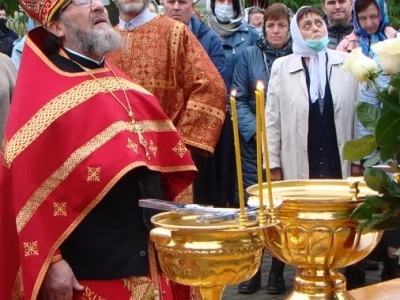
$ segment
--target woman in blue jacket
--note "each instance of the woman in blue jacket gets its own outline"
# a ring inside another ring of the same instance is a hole
[[[209,26],[220,38],[224,50],[226,61],[225,78],[228,94],[231,92],[232,79],[235,65],[241,52],[248,47],[254,45],[259,38],[259,36],[255,29],[242,22],[245,15],[243,3],[241,0],[207,0],[206,7],[206,21]],[[220,184],[225,193],[225,198],[231,199],[227,205],[233,207],[238,207],[238,199],[235,192],[236,180],[235,158],[234,153],[233,131],[230,113],[228,110],[221,133],[220,139],[215,150],[215,155],[218,159],[219,178],[221,178]],[[227,187],[231,188],[227,192]]]
[[[207,0],[206,7],[206,16],[208,20],[208,24],[218,35],[221,39],[225,53],[227,69],[226,73],[227,75],[226,82],[228,91],[231,92],[232,79],[235,66],[242,51],[248,47],[254,45],[259,38],[257,31],[251,26],[243,22],[245,14],[243,2],[240,0]]]
[[[238,124],[241,142],[241,153],[244,189],[257,183],[256,143],[255,136],[256,135],[255,96],[254,92],[258,81],[262,82],[265,88],[268,86],[271,67],[275,59],[292,53],[292,43],[289,30],[289,26],[293,13],[284,4],[276,3],[267,8],[264,15],[263,30],[263,35],[256,45],[243,50],[237,63],[233,77],[232,89],[237,90],[237,104]],[[281,294],[285,292],[285,287],[283,279],[283,272],[284,264],[275,258],[273,258],[266,291],[270,294]],[[261,275],[259,270],[252,279],[239,285],[239,293],[251,294],[258,290],[261,284]]]

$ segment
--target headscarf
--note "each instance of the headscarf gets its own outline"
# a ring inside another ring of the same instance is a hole
[[[214,12],[211,8],[211,1],[216,1],[214,0],[207,0],[206,3],[206,13],[209,25],[219,36],[225,39],[237,31],[243,23],[242,21],[245,15],[244,5],[242,0],[239,0],[240,10],[240,12],[236,18],[231,20],[229,24],[223,24],[219,23]]]
[[[387,38],[385,34],[385,29],[389,24],[389,18],[387,10],[387,6],[384,0],[375,0],[376,5],[377,3],[379,14],[379,28],[377,32],[371,35],[366,32],[360,25],[357,14],[354,10],[354,16],[353,21],[354,31],[357,36],[359,36],[359,45],[362,49],[363,54],[368,56],[372,50],[371,51],[370,46],[380,41],[386,40]],[[354,3],[355,4],[357,0],[355,0]]]
[[[290,29],[293,41],[293,53],[301,57],[306,57],[310,58],[309,70],[310,80],[310,97],[312,103],[316,102],[319,98],[324,98],[325,94],[326,80],[326,65],[327,57],[326,59],[327,46],[322,50],[317,52],[309,48],[305,43],[298,26],[297,21],[297,15],[301,10],[306,8],[310,8],[310,6],[302,6],[297,12],[293,18],[290,24]],[[324,21],[322,26],[325,26],[326,33],[327,35],[327,29]]]

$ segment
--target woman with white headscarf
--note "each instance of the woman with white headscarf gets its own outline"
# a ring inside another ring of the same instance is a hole
[[[273,180],[310,179],[324,179],[345,178],[351,175],[362,175],[361,166],[342,160],[342,152],[345,142],[355,138],[355,102],[359,96],[359,85],[352,75],[346,71],[342,67],[347,54],[328,49],[328,39],[326,26],[318,9],[306,6],[299,9],[291,22],[290,28],[293,40],[293,54],[276,60],[272,67],[268,88],[266,112],[271,173]]]

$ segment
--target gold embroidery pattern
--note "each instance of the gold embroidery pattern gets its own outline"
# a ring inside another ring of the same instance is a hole
[[[156,157],[157,151],[158,150],[157,145],[156,147],[152,140],[150,140],[149,150],[153,153],[154,157]]]
[[[56,202],[53,202],[54,214],[54,216],[67,216],[67,212],[66,209],[67,203],[65,202],[60,203]]]
[[[97,167],[93,168],[91,167],[87,167],[88,172],[87,181],[94,181],[99,182],[100,180],[100,175],[101,167]]]
[[[69,175],[80,162],[86,158],[97,149],[103,145],[120,132],[127,130],[128,132],[132,126],[130,122],[119,121],[111,125],[73,153],[69,157],[58,170],[57,170],[37,189],[17,215],[16,221],[18,233],[20,232],[47,196]],[[149,131],[151,130],[157,132],[171,131],[171,126],[174,128],[172,124],[169,120],[156,122],[147,121],[137,122],[144,124],[143,126],[144,130]]]
[[[82,296],[81,295],[81,300],[105,300],[107,299],[103,298],[95,293],[89,287],[85,287],[85,290]]]
[[[10,140],[4,150],[3,164],[8,168],[10,167],[14,159],[21,153],[36,139],[49,127],[51,123],[75,107],[88,100],[96,94],[113,91],[117,91],[121,89],[132,89],[150,95],[148,91],[141,87],[123,78],[106,77],[100,79],[92,80],[88,80],[68,90],[52,100],[38,111]],[[102,83],[100,87],[99,81]]]
[[[176,153],[182,158],[187,151],[187,150],[186,146],[181,142],[183,141],[179,141],[179,142],[172,150]]]
[[[135,143],[129,138],[128,137],[127,148],[128,148],[137,153],[138,153],[138,145]]]
[[[145,277],[129,277],[123,279],[124,285],[131,293],[130,300],[154,300],[155,298],[155,288],[152,282],[149,278]]]
[[[14,283],[11,299],[23,299],[24,292],[23,279],[22,275],[22,271],[21,267],[20,267],[17,273],[16,279]]]
[[[33,241],[35,242],[23,242],[23,245],[25,253],[25,257],[30,256],[35,256],[39,255],[37,241]]]
[[[192,109],[198,111],[204,112],[217,118],[221,120],[222,121],[224,121],[225,117],[225,113],[219,109],[215,107],[208,105],[207,104],[194,101],[189,101],[187,105],[187,108]]]

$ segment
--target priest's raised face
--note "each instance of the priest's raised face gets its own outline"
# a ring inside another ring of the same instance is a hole
[[[103,0],[72,0],[62,7],[57,13],[53,21],[48,26],[49,31],[61,39],[62,46],[93,59],[99,61],[108,53],[119,48],[121,44],[121,38],[119,34],[113,30],[108,18],[108,14],[102,3]]]

